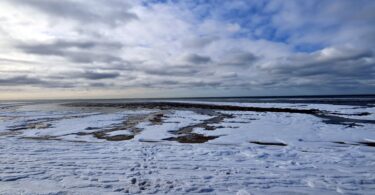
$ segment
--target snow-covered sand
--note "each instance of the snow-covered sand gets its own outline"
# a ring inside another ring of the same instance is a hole
[[[199,110],[180,109],[162,110],[107,108],[85,108],[61,106],[55,103],[34,103],[0,104],[0,194],[122,194],[126,193],[159,194],[315,194],[372,194],[375,190],[375,148],[368,146],[375,142],[375,124],[364,121],[375,120],[375,108],[360,108],[354,106],[319,104],[291,104],[223,103],[217,102],[208,104],[282,108],[318,109],[332,115],[365,120],[350,126],[339,124],[327,124],[320,118],[312,115],[280,112],[226,111],[203,112]],[[204,143],[179,143],[170,139],[186,134],[193,134],[215,137]],[[215,118],[215,114],[226,116],[215,122],[209,120]],[[125,136],[127,140],[117,141]],[[100,130],[102,134],[94,134]]]

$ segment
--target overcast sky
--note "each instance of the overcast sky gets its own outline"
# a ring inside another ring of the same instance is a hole
[[[338,94],[361,93],[375,93],[375,0],[311,0],[307,1],[295,0],[226,0],[199,1],[123,0],[0,0],[0,99],[19,98],[85,98],[156,97],[207,96],[229,96]]]

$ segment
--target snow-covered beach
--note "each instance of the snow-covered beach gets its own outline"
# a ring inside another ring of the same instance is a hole
[[[375,189],[375,110],[374,106],[292,103],[254,103],[178,101],[174,100],[160,103],[137,104],[101,103],[95,104],[44,102],[16,102],[0,103],[0,194],[122,194],[126,193],[157,194],[315,194],[372,194]]]

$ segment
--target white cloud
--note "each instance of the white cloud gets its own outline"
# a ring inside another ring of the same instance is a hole
[[[172,92],[184,89],[193,93],[201,93],[201,88],[208,88],[212,91],[222,92],[228,88],[237,93],[238,89],[245,89],[244,93],[249,93],[253,90],[261,93],[268,94],[267,90],[273,90],[276,95],[281,92],[287,94],[290,87],[300,86],[302,91],[315,90],[323,85],[320,79],[324,78],[325,88],[340,90],[344,83],[350,82],[365,92],[374,89],[374,26],[371,22],[375,17],[371,11],[375,4],[369,1],[313,1],[306,3],[295,1],[248,2],[244,1],[228,2],[222,7],[205,4],[173,3],[145,4],[139,1],[126,2],[118,0],[102,1],[12,0],[0,1],[0,77],[8,79],[0,80],[0,90],[15,86],[28,91],[31,86],[41,89],[55,87],[56,89],[69,87],[73,90],[97,90],[101,88],[113,90],[112,94],[121,89],[133,89],[170,88]],[[246,6],[251,6],[259,10],[255,15],[237,16],[233,19],[226,19],[227,11],[236,9],[246,13]],[[299,51],[294,48],[304,44],[315,44],[322,47],[310,52]],[[282,35],[286,37],[280,40],[275,38]],[[26,84],[27,79],[34,81]]]

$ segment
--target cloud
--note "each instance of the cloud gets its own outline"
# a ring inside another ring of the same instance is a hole
[[[333,91],[339,93],[348,93],[344,86],[350,86],[352,92],[371,92],[375,90],[375,26],[374,1],[368,0],[349,1],[329,0],[302,2],[297,0],[283,1],[258,0],[216,1],[130,1],[115,0],[99,1],[69,0],[65,1],[53,0],[5,0],[0,2],[0,75],[2,86],[32,87],[47,88],[72,88],[72,90],[112,90],[114,95],[120,89],[147,90],[157,88],[194,94],[209,91],[219,95],[225,89],[226,93],[236,95],[287,94],[301,92],[321,93]]]
[[[100,83],[94,82],[96,83],[90,83],[90,88],[100,88],[98,89],[102,88],[117,87],[112,83]]]
[[[130,5],[122,1],[110,0],[105,3],[101,1],[90,1],[89,3],[86,1],[81,1],[67,0],[63,1],[57,0],[11,0],[10,2],[18,6],[27,6],[43,13],[49,16],[73,20],[82,23],[98,23],[115,25],[137,19],[137,15],[129,11]],[[98,7],[101,7],[100,12],[96,11]]]
[[[0,85],[5,86],[9,86],[26,85],[37,85],[44,84],[45,82],[41,80],[36,78],[32,78],[27,76],[15,76],[17,77],[12,77],[4,79],[0,79]]]
[[[199,72],[198,70],[192,69],[188,67],[174,67],[170,68],[165,68],[149,69],[145,69],[144,72],[151,75],[168,76],[193,76]]]
[[[83,78],[93,80],[109,79],[113,79],[119,77],[120,75],[119,73],[111,72],[103,73],[88,71],[85,72],[80,74],[79,77],[79,78]]]
[[[304,54],[294,55],[284,59],[277,59],[275,62],[258,65],[261,71],[270,72],[278,78],[283,78],[288,81],[286,84],[291,86],[296,85],[301,85],[320,86],[318,85],[327,86],[340,86],[345,85],[352,86],[359,85],[367,80],[372,80],[371,77],[375,76],[375,65],[374,56],[372,52],[368,50],[359,50],[351,48],[328,48],[309,54]]]
[[[186,55],[186,59],[189,63],[196,64],[205,64],[211,62],[211,58],[207,56],[204,56],[196,54],[191,54],[187,56]]]
[[[104,51],[110,51],[112,52],[121,48],[123,46],[118,43],[107,43],[91,41],[63,41],[59,40],[52,43],[38,43],[18,44],[16,48],[20,49],[26,53],[31,54],[50,56],[58,56],[69,60],[73,62],[82,63],[103,62],[111,63],[114,62],[120,62],[124,61],[121,58],[104,52],[99,53],[94,49],[101,48],[106,50]]]
[[[253,64],[258,60],[258,57],[251,53],[241,52],[242,53],[237,53],[229,54],[226,59],[222,62],[221,63],[221,64],[231,66],[249,66]]]
[[[35,77],[31,77],[26,75],[21,75],[19,76],[9,77],[4,79],[0,79],[0,86],[11,86],[15,87],[22,86],[31,86],[45,88],[72,88],[77,86],[70,82],[65,82],[53,81],[43,80]]]

